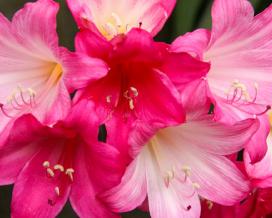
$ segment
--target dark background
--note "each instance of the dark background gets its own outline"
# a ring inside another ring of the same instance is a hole
[[[161,41],[170,42],[178,36],[194,29],[201,27],[210,28],[211,24],[210,10],[212,2],[212,0],[177,0],[177,4],[173,14],[161,32],[156,39]],[[74,49],[73,42],[74,37],[77,31],[77,29],[72,17],[67,8],[64,0],[58,0],[61,4],[61,9],[58,15],[58,31],[61,45],[65,46],[72,50]],[[4,187],[0,187],[0,218],[10,218],[10,205],[12,189],[12,186],[8,186]],[[31,2],[31,0],[0,0],[0,11],[9,18],[27,2]],[[270,4],[272,0],[250,0],[254,6],[257,14]],[[77,217],[68,203],[58,218],[73,218]],[[122,218],[146,218],[150,217],[147,213],[143,213],[139,211],[135,211],[123,215]]]

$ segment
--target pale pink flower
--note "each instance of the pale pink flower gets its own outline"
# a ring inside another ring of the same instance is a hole
[[[119,34],[125,34],[135,27],[140,27],[149,32],[154,36],[159,32],[170,15],[175,5],[176,0],[123,0],[114,1],[112,0],[67,0],[69,7],[72,12],[77,23],[80,28],[87,28],[104,37],[110,40]]]
[[[239,110],[249,112],[253,114],[258,112],[264,112],[259,109],[271,104],[272,98],[271,77],[272,67],[271,63],[272,51],[272,41],[271,37],[272,29],[272,5],[258,15],[254,16],[254,10],[249,1],[245,0],[215,0],[212,9],[212,31],[200,29],[192,33],[189,33],[177,39],[173,44],[172,51],[185,51],[211,63],[211,69],[207,76],[208,82],[212,93],[218,104],[218,109],[221,108],[224,113],[231,108],[229,105],[239,108]]]
[[[113,146],[97,141],[98,131],[100,121],[94,110],[94,106],[91,101],[85,102],[83,101],[72,108],[67,118],[51,127],[44,126],[35,118],[31,115],[24,115],[15,121],[11,133],[6,142],[0,149],[0,185],[15,183],[13,193],[11,207],[11,216],[14,218],[33,217],[38,218],[51,218],[56,217],[63,207],[68,199],[69,199],[75,212],[81,217],[95,217],[100,218],[105,217],[116,217],[96,198],[96,194],[117,184],[120,180],[120,176],[122,173],[122,161],[117,150]]]
[[[179,52],[188,52],[194,56],[211,63],[211,68],[207,76],[207,81],[209,85],[211,98],[214,98],[216,118],[226,122],[231,123],[254,116],[264,114],[270,107],[272,100],[272,81],[271,77],[272,69],[271,61],[272,55],[272,40],[271,36],[272,32],[272,5],[258,15],[254,16],[254,10],[249,1],[245,0],[215,0],[212,7],[212,31],[200,29],[180,37],[172,44],[172,51]],[[251,153],[251,158],[253,162],[259,161],[264,155],[268,148],[264,147],[255,155]]]
[[[200,201],[199,197],[225,205],[232,205],[243,199],[247,194],[249,190],[249,183],[243,175],[236,167],[226,156],[241,150],[258,128],[260,123],[255,119],[250,119],[239,122],[233,125],[228,125],[213,121],[213,115],[209,114],[210,101],[204,101],[205,92],[200,87],[195,90],[195,95],[191,95],[184,99],[187,112],[187,122],[176,127],[170,127],[162,129],[155,133],[151,129],[148,136],[146,129],[143,130],[144,136],[140,131],[136,131],[131,135],[130,140],[131,145],[133,145],[135,158],[127,168],[120,184],[116,187],[101,195],[101,196],[109,205],[113,211],[120,212],[129,211],[141,205],[147,197],[152,218],[178,218],[183,217],[190,218],[196,218],[200,216]],[[138,128],[146,128],[145,126],[137,125]],[[200,105],[198,99],[202,100]],[[146,142],[144,146],[141,145]]]
[[[37,117],[43,123],[50,124],[65,117],[70,107],[70,99],[68,91],[73,91],[73,89],[82,87],[87,82],[105,75],[108,69],[104,62],[71,52],[64,48],[58,46],[58,38],[56,30],[56,16],[59,6],[58,4],[51,0],[39,0],[34,3],[29,3],[15,14],[11,22],[5,18],[1,13],[0,18],[0,134],[4,128],[8,130],[14,120],[23,114],[27,113],[31,113]],[[4,134],[8,134],[7,130]]]

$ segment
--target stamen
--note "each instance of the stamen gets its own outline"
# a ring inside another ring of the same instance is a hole
[[[107,103],[111,103],[111,100],[112,96],[110,95],[106,97],[106,101]]]
[[[187,177],[190,176],[191,167],[185,165],[185,166],[182,167],[182,171],[184,172]]]
[[[131,98],[129,101],[129,106],[131,110],[134,110],[135,106],[134,107],[134,102]]]
[[[138,97],[139,94],[137,89],[134,87],[130,87],[129,90],[126,90],[123,95],[129,102],[129,108],[132,110],[134,110],[135,107],[134,102],[135,98]]]
[[[66,169],[66,170],[65,174],[69,176],[70,179],[73,183],[73,179],[74,169],[70,168]]]
[[[104,25],[103,27],[107,34],[107,36],[113,37],[117,35],[118,33],[117,29],[115,27],[112,23],[109,22],[105,24]]]
[[[9,115],[4,108],[4,106],[1,102],[0,104],[0,108],[3,114],[7,117],[12,119],[14,117],[10,115]]]
[[[45,161],[44,163],[43,161],[43,167],[48,168],[50,167],[50,162],[49,161]]]
[[[47,172],[49,176],[54,177],[55,175],[54,171],[52,169],[48,168],[47,167]]]
[[[122,22],[120,18],[116,13],[112,13],[111,15],[113,19],[115,24],[119,27],[123,26],[122,25]]]
[[[206,201],[209,211],[210,210],[213,208],[213,202],[209,200]]]
[[[195,189],[200,189],[200,185],[198,183],[194,182],[192,184]]]
[[[55,187],[55,191],[58,197],[59,195],[60,197],[60,191],[59,187]]]
[[[59,164],[58,164],[54,166],[54,170],[59,170],[60,172],[64,172],[64,170],[65,170],[63,166]]]

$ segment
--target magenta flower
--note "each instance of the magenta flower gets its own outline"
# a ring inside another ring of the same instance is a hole
[[[215,0],[212,9],[212,31],[200,29],[192,33],[189,33],[177,39],[173,44],[172,50],[177,52],[186,51],[201,59],[211,63],[211,68],[207,76],[212,95],[215,99],[217,104],[216,113],[227,122],[233,121],[231,118],[239,116],[240,120],[253,115],[257,115],[265,113],[270,107],[272,100],[272,93],[271,78],[272,68],[271,64],[272,48],[272,28],[271,24],[272,20],[272,5],[261,13],[255,16],[253,8],[248,0]]]
[[[109,204],[113,211],[120,212],[129,211],[141,205],[147,197],[149,208],[152,217],[156,218],[163,217],[175,218],[184,217],[190,217],[194,218],[200,216],[200,201],[199,197],[225,205],[232,205],[239,202],[248,194],[249,188],[249,183],[233,162],[230,161],[226,156],[241,150],[258,128],[259,124],[258,119],[250,119],[236,123],[235,125],[227,125],[223,123],[215,122],[212,115],[208,115],[210,103],[205,101],[198,102],[197,95],[201,100],[205,93],[201,87],[195,90],[195,95],[191,95],[184,99],[187,113],[187,122],[176,127],[170,127],[162,129],[155,133],[150,130],[151,139],[147,136],[140,135],[138,130],[130,136],[130,142],[134,148],[135,158],[132,163],[128,166],[120,184],[116,187],[108,191],[101,196]],[[139,125],[142,128],[147,128],[144,126]],[[147,143],[142,147],[143,142]]]
[[[147,1],[139,0],[120,0],[116,1],[106,0],[67,0],[69,7],[72,12],[77,23],[80,28],[86,28],[91,30],[99,35],[104,37],[109,40],[120,34],[127,34],[132,28],[139,27],[149,32],[154,36],[159,32],[170,15],[175,5],[176,0],[151,0]]]
[[[44,126],[31,115],[24,115],[15,122],[11,134],[6,142],[0,149],[0,167],[1,171],[0,180],[1,185],[15,183],[12,200],[11,210],[13,218],[32,217],[56,217],[63,207],[68,198],[69,198],[73,208],[80,217],[116,217],[111,212],[106,209],[100,201],[96,199],[96,194],[115,185],[119,180],[118,174],[122,173],[121,162],[118,151],[114,148],[107,144],[97,141],[99,120],[93,109],[94,107],[92,102],[82,102],[73,108],[66,119],[55,124],[52,128]],[[89,111],[88,115],[84,112]]]
[[[155,42],[150,34],[144,30],[137,28],[133,29],[124,36],[117,36],[110,42],[88,30],[83,30],[77,35],[76,42],[77,51],[87,54],[92,57],[97,57],[103,59],[111,69],[106,76],[101,79],[91,83],[87,88],[79,91],[78,99],[86,98],[91,99],[95,102],[98,111],[103,114],[109,133],[109,142],[113,144],[121,144],[126,146],[126,136],[130,129],[132,123],[136,120],[141,120],[149,126],[148,122],[157,122],[167,125],[179,123],[184,121],[184,111],[180,99],[180,95],[176,88],[176,85],[182,86],[205,75],[209,68],[209,64],[197,60],[185,53],[172,53],[168,51],[169,45],[162,43]]]
[[[2,15],[0,15],[0,98],[0,134],[4,128],[8,130],[14,120],[20,116],[27,113],[31,113],[41,121],[46,124],[50,124],[65,117],[70,107],[70,99],[68,91],[73,91],[73,89],[82,87],[86,81],[86,75],[88,75],[88,81],[104,76],[108,70],[106,65],[101,61],[71,52],[64,48],[58,46],[58,37],[56,31],[56,14],[59,8],[58,4],[51,0],[38,0],[37,2],[26,4],[24,8],[18,11],[13,18],[11,22]],[[7,130],[4,134],[8,134]]]

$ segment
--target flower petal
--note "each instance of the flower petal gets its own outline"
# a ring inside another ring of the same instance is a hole
[[[29,115],[25,115],[14,122],[13,129],[11,126],[11,133],[5,142],[1,144],[0,151],[0,169],[1,173],[0,178],[0,184],[3,185],[14,183],[21,170],[22,170],[25,164],[31,159],[33,155],[39,151],[39,144],[34,142],[36,138],[41,137],[37,134],[45,129],[33,116]]]
[[[12,217],[16,218],[23,217],[35,217],[39,218],[50,217],[56,217],[61,210],[65,204],[68,198],[69,193],[69,189],[68,177],[63,176],[64,181],[62,180],[60,181],[55,178],[48,175],[46,169],[43,165],[44,161],[48,161],[51,163],[58,163],[58,161],[62,152],[63,146],[55,146],[55,144],[47,144],[45,140],[44,143],[39,145],[43,148],[27,163],[17,179],[14,187],[12,199],[11,211]],[[59,193],[57,193],[56,188],[58,188]]]
[[[199,29],[192,32],[187,33],[184,35],[179,37],[172,43],[170,48],[172,52],[180,53],[181,52],[186,52],[190,54],[194,57],[198,57],[201,61],[203,57],[203,53],[206,49],[209,43],[210,39],[210,31],[205,29]]]
[[[243,86],[247,96],[247,101],[259,104],[270,105],[272,98],[268,93],[272,93],[271,86],[270,75],[272,71],[271,64],[271,54],[272,43],[271,36],[272,30],[271,26],[272,16],[272,5],[258,15],[254,17],[254,13],[253,8],[248,0],[232,0],[228,1],[218,0],[214,3],[212,11],[213,23],[213,28],[211,36],[211,41],[207,51],[205,52],[204,59],[211,62],[211,69],[208,75],[209,82],[212,92],[226,100],[226,93],[234,95],[228,91],[233,86],[235,82]]]
[[[127,168],[123,176],[120,184],[106,192],[101,195],[101,198],[106,202],[107,202],[111,209],[116,212],[125,212],[130,211],[136,208],[142,204],[146,197],[146,180],[145,163],[145,159],[139,155]]]
[[[147,2],[142,0],[121,0],[117,2],[113,2],[108,0],[101,1],[93,0],[78,0],[75,4],[75,2],[71,0],[67,0],[69,7],[77,22],[80,28],[81,27],[89,28],[96,32],[99,30],[101,31],[105,29],[105,25],[110,22],[113,25],[119,25],[123,31],[128,31],[134,27],[139,27],[140,23],[141,23],[142,28],[148,31],[153,35],[157,34],[163,26],[167,19],[170,15],[176,2],[175,0],[166,1],[164,0],[151,0]],[[126,11],[130,11],[129,15]]]
[[[207,199],[223,205],[233,205],[239,202],[244,199],[250,190],[249,183],[240,171],[236,167],[234,163],[233,163],[225,157],[212,155],[202,151],[202,153],[194,156],[195,159],[190,161],[192,169],[192,174],[191,179],[199,184],[201,186],[198,190],[199,195]]]
[[[69,90],[71,92],[77,89],[85,88],[89,83],[93,81],[101,78],[105,76],[107,73],[109,69],[107,65],[102,60],[94,58],[88,57],[87,55],[80,53],[72,53],[66,50],[67,49],[62,49],[61,59],[64,70],[65,73],[64,78],[65,83]]]
[[[117,215],[112,213],[96,196],[98,193],[110,188],[119,183],[122,172],[122,167],[121,160],[118,160],[119,154],[117,150],[110,146],[106,144],[100,143],[91,145],[81,144],[77,152],[75,162],[75,173],[74,180],[71,191],[70,199],[72,206],[79,216],[83,218],[92,216],[97,218],[104,217],[120,217]]]

